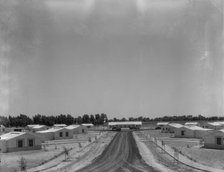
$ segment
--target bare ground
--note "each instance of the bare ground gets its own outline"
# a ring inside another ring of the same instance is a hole
[[[91,164],[78,171],[79,172],[106,172],[104,171],[111,172],[117,171],[120,172],[140,172],[145,171],[150,172],[154,172],[158,171],[156,170],[152,167],[146,164],[139,153],[136,143],[131,132],[118,132],[111,142],[100,156]]]

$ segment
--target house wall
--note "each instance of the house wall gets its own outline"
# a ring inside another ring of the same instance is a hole
[[[174,135],[175,137],[190,138],[194,138],[195,136],[195,132],[192,130],[185,128],[176,128],[174,131]],[[184,135],[181,134],[182,131],[184,131]]]
[[[87,133],[88,129],[87,131],[87,127],[83,126],[80,126],[72,130],[73,132],[73,134],[78,134]]]
[[[53,140],[54,138],[54,134],[49,132],[47,133],[36,133],[40,136],[43,137],[45,141],[48,140]]]
[[[1,149],[2,152],[10,152],[19,151],[30,150],[34,150],[41,149],[41,144],[42,140],[38,137],[36,137],[32,135],[28,134],[25,134],[8,140],[2,140],[0,146],[2,146]],[[31,139],[35,140],[34,141],[34,144],[31,148],[28,144],[28,140]],[[18,147],[18,140],[23,140],[23,147]]]
[[[216,132],[218,133],[214,133],[204,136],[203,140],[204,138],[204,147],[207,148],[220,149],[224,149],[224,133],[222,132]],[[221,145],[218,145],[216,141],[218,136],[219,137],[221,138]]]
[[[64,129],[54,132],[53,138],[54,140],[67,139],[72,139],[73,137],[73,131],[67,129]],[[62,137],[60,136],[60,132],[62,132]],[[68,136],[66,136],[66,132],[68,132]]]
[[[169,125],[165,125],[161,127],[161,132],[164,133],[170,133],[170,131],[171,127]]]

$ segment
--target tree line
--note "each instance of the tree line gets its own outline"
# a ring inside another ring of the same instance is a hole
[[[94,114],[96,115],[90,114],[92,115],[84,114],[83,116],[73,117],[72,115],[68,114],[61,114],[57,116],[48,116],[39,114],[35,115],[32,117],[30,117],[24,114],[20,114],[19,116],[10,116],[6,117],[4,116],[0,116],[0,124],[2,124],[7,127],[24,127],[30,124],[38,124],[43,125],[52,126],[55,124],[63,124],[70,125],[74,124],[91,123],[95,125],[102,125],[108,122],[125,121],[137,121],[148,122],[157,121],[155,122],[162,121],[166,122],[171,121],[169,122],[176,121],[224,121],[224,117],[213,116],[209,117],[205,117],[201,115],[194,116],[190,115],[184,115],[180,116],[176,115],[172,116],[167,116],[152,118],[140,116],[141,117],[117,118],[107,119],[107,114],[103,113],[100,114]]]
[[[72,115],[68,114],[61,114],[56,116],[50,115],[52,116],[40,115],[42,114],[37,114],[32,117],[30,117],[24,114],[21,114],[17,116],[13,116],[9,115],[8,117],[2,116],[0,116],[0,123],[5,126],[8,127],[24,127],[31,124],[38,124],[43,125],[52,126],[55,124],[63,124],[70,125],[74,124],[91,123],[95,125],[102,125],[107,122],[108,122],[107,116],[105,113],[104,113],[92,115],[84,114],[83,116],[73,117]]]

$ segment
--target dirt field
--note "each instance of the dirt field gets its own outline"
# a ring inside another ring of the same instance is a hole
[[[90,137],[92,141],[94,140],[96,136],[99,137],[100,133],[96,131],[91,131],[87,134],[80,134],[74,135],[74,139],[64,140],[55,140],[46,142],[46,149],[30,151],[23,151],[6,153],[2,153],[0,154],[1,160],[1,171],[6,172],[14,172],[14,171],[19,169],[19,161],[21,157],[25,158],[26,163],[28,169],[34,167],[38,166],[43,163],[44,163],[49,160],[62,153],[64,149],[63,148],[64,146],[69,149],[71,148],[75,151],[77,151],[81,148],[79,148],[79,143],[81,143],[82,147],[83,147],[90,143],[89,140]]]
[[[223,169],[224,172],[224,161],[223,156],[224,158],[224,150],[204,149],[201,144],[200,146],[200,141],[199,139],[189,138],[174,138],[169,136],[173,136],[172,135],[168,133],[162,133],[158,130],[147,130],[143,132],[147,135],[148,134],[152,136],[157,138],[159,140],[163,140],[164,144],[169,146],[177,148],[181,153],[183,155],[187,158],[195,162],[206,166],[213,167],[219,169]],[[148,142],[146,143],[148,147],[153,148],[153,145]],[[159,160],[160,159],[164,159],[161,155],[160,158],[157,154]],[[166,160],[169,160],[169,157],[167,157]]]
[[[142,159],[140,155],[137,147],[135,141],[131,132],[119,132],[117,134],[109,145],[99,157],[90,165],[78,171],[81,172],[100,172],[105,171],[110,172],[117,171],[121,172],[125,171],[132,172],[151,171],[152,172],[156,171],[156,170],[146,164],[144,160]]]

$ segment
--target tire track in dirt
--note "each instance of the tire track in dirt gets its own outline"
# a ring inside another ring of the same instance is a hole
[[[152,167],[147,165],[140,155],[135,141],[131,132],[129,131],[127,132],[120,132],[116,134],[116,135],[100,156],[91,164],[78,171],[79,172],[106,172],[104,171],[111,172],[118,172],[116,171],[123,172],[155,172],[159,170],[156,170]]]

